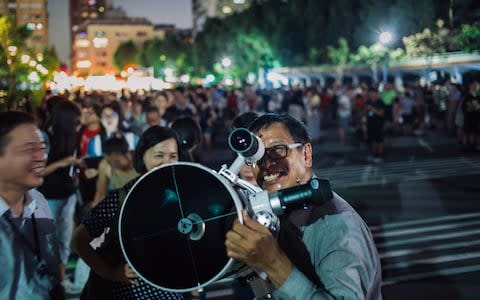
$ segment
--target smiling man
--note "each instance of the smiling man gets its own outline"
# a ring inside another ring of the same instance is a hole
[[[47,203],[43,195],[34,189],[42,184],[47,160],[46,147],[42,136],[36,125],[35,121],[30,115],[19,112],[2,112],[0,116],[0,264],[2,271],[0,275],[0,299],[61,299],[62,292],[59,280],[60,261],[55,239],[55,226]]]
[[[274,287],[273,296],[278,299],[381,299],[381,271],[380,262],[372,236],[366,224],[348,203],[335,193],[331,193],[333,197],[301,209],[290,211],[280,218],[280,231],[276,240],[267,228],[261,225],[244,213],[244,223],[235,222],[233,228],[227,233],[225,245],[229,256],[267,274]],[[312,168],[313,160],[311,140],[304,124],[289,115],[266,114],[258,118],[250,125],[250,129],[261,139],[265,146],[265,155],[257,163],[258,167],[254,169],[258,184],[267,191],[272,192],[306,183],[314,176]]]

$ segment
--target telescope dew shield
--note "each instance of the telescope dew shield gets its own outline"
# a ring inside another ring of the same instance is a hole
[[[292,187],[280,190],[276,192],[269,194],[270,203],[273,211],[277,216],[281,215],[286,211],[305,206],[315,200],[314,204],[320,205],[330,200],[333,196],[329,181],[323,179],[313,178],[303,185],[299,185]]]

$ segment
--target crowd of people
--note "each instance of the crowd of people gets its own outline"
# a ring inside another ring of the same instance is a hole
[[[469,151],[478,151],[480,143],[480,84],[473,80],[465,88],[446,82],[423,87],[413,83],[400,88],[388,83],[379,88],[365,85],[334,85],[330,88],[298,87],[263,90],[247,87],[228,91],[218,87],[183,87],[157,92],[79,92],[54,95],[47,93],[38,110],[29,113],[4,113],[0,139],[0,209],[2,225],[11,215],[16,223],[24,219],[41,217],[56,224],[55,238],[57,242],[53,247],[51,226],[41,234],[41,247],[58,248],[58,269],[52,268],[53,262],[49,263],[52,276],[69,289],[81,288],[86,299],[104,298],[127,299],[180,299],[193,296],[157,290],[139,278],[122,258],[117,237],[108,229],[114,227],[122,199],[140,176],[156,166],[181,160],[195,161],[194,150],[208,151],[217,145],[215,141],[231,128],[248,127],[265,143],[266,153],[256,166],[246,166],[239,175],[270,192],[308,182],[315,177],[312,168],[312,142],[322,139],[322,131],[330,127],[337,127],[339,143],[346,144],[352,139],[360,139],[371,146],[368,160],[378,164],[384,159],[384,135],[422,135],[427,127],[457,135],[459,142]],[[280,299],[292,299],[300,293],[307,299],[318,297],[343,297],[347,299],[380,299],[380,264],[370,232],[364,222],[343,199],[334,193],[326,207],[319,204],[306,219],[299,223],[286,217],[285,222],[294,224],[303,231],[296,235],[302,243],[298,248],[290,249],[281,242],[277,243],[268,230],[246,216],[244,224],[236,223],[226,237],[226,250],[228,255],[268,274],[274,289],[273,294]],[[13,167],[8,147],[25,154],[26,174],[3,176]],[[22,294],[21,288],[30,288],[26,274],[15,289],[11,280],[0,286],[0,298],[10,299]],[[71,243],[79,259],[77,265],[79,271],[72,282],[65,275],[65,267],[71,255]],[[108,256],[102,256],[91,247],[91,242],[99,237],[113,242]],[[34,240],[38,233],[23,235],[26,228],[12,223],[4,226],[20,226],[18,244]],[[41,211],[34,217],[27,209],[32,202]],[[13,146],[17,137],[17,130],[26,136]],[[307,254],[299,260],[296,256],[306,247]],[[18,187],[14,201],[11,196],[12,186]],[[24,264],[37,265],[23,257]],[[43,211],[47,202],[51,214]],[[8,248],[12,259],[16,259],[12,249]],[[317,245],[328,243],[328,250]],[[28,226],[35,228],[35,221],[30,221]],[[39,261],[47,260],[40,255]]]

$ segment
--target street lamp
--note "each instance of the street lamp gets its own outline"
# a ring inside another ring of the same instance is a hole
[[[392,33],[387,31],[383,31],[385,32],[381,32],[379,36],[379,40],[381,44],[386,45],[390,44],[390,43],[393,39]]]
[[[383,63],[383,84],[386,84],[388,79],[388,64],[389,62],[388,45],[392,42],[393,38],[392,32],[384,31],[380,33],[379,37],[379,41],[384,47],[385,45],[385,51]]]

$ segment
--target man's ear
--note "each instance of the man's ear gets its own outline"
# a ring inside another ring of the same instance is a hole
[[[313,165],[313,155],[312,144],[310,143],[308,143],[303,146],[304,150],[304,154],[305,166],[311,168]]]

